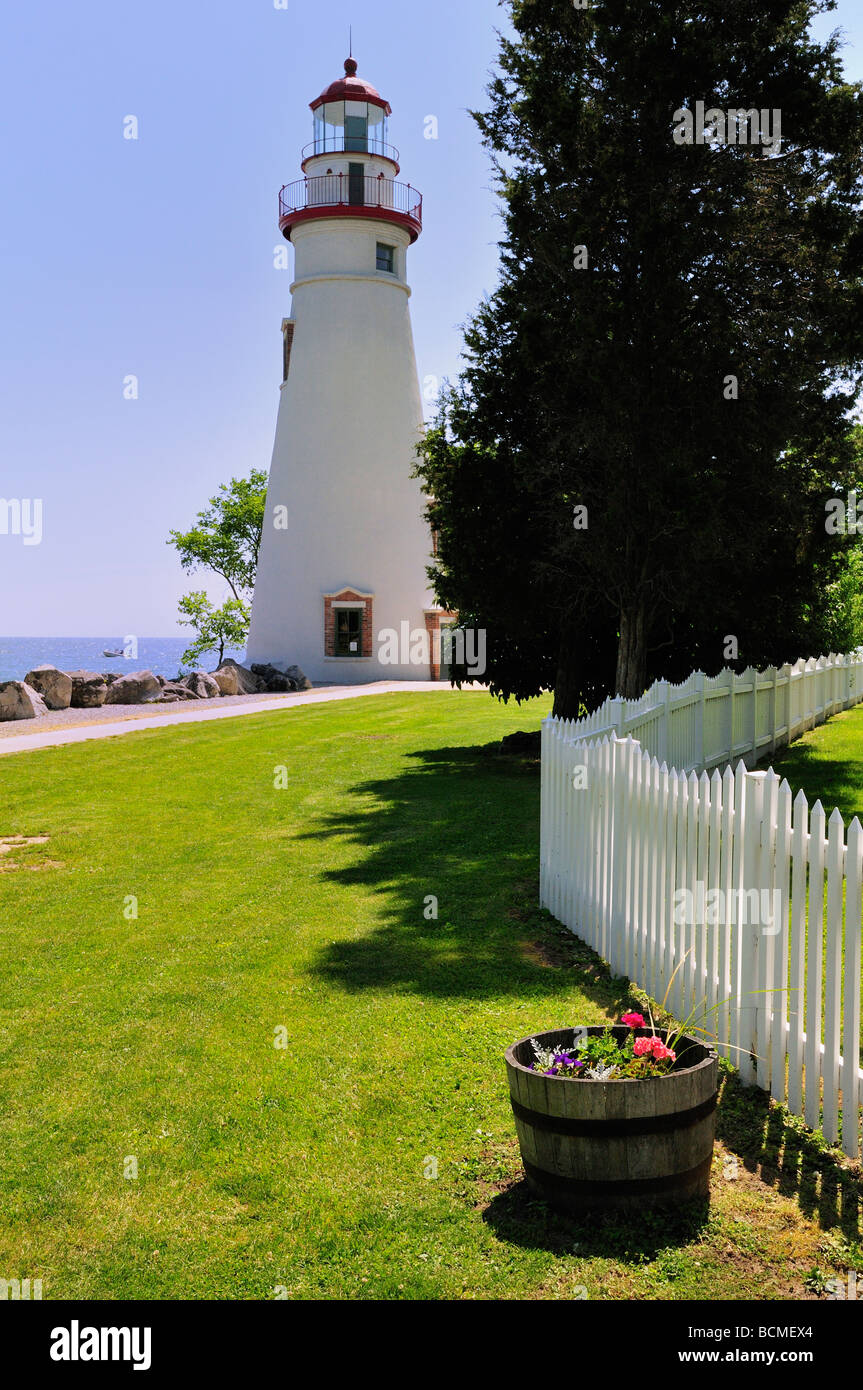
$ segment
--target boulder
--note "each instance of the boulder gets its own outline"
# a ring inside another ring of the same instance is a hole
[[[69,708],[72,691],[72,683],[68,674],[49,664],[43,664],[29,672],[24,679],[24,683],[41,696],[48,709],[57,710]]]
[[[159,697],[162,689],[156,676],[150,670],[142,670],[123,675],[115,680],[108,689],[105,703],[125,705],[151,703]]]
[[[287,676],[292,683],[292,689],[299,691],[306,691],[314,689],[313,684],[309,679],[297,665],[291,665],[286,672]]]
[[[174,681],[165,681],[154,703],[173,703],[197,700],[201,698],[184,684]]]
[[[265,664],[254,664],[251,669],[253,674],[260,680],[262,689],[270,693],[288,693],[294,688],[288,676],[273,665]]]
[[[121,678],[120,673],[116,672],[107,672],[109,673],[102,672],[102,678],[107,686],[109,687]]]
[[[86,670],[77,670],[68,673],[72,683],[71,708],[95,708],[104,705],[108,688],[102,674]]]
[[[230,668],[237,672],[238,694],[248,694],[259,693],[263,687],[262,683],[255,674],[232,659],[224,660],[219,668],[220,672]]]
[[[212,679],[216,682],[223,697],[230,696],[235,696],[241,693],[237,670],[233,667],[225,666],[211,673]]]
[[[209,674],[201,670],[194,671],[181,682],[194,694],[203,699],[218,698],[221,694],[221,690],[217,681]]]
[[[25,682],[13,681],[0,682],[0,721],[27,720],[47,714],[48,708],[38,691]]]

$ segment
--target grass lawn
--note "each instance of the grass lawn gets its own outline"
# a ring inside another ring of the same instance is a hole
[[[834,807],[838,806],[847,825],[855,815],[863,822],[863,704],[853,709],[834,716],[826,723],[812,730],[761,764],[766,767],[768,761],[781,776],[787,779],[795,795],[799,789],[803,789],[811,807],[820,798],[828,819]]]
[[[539,774],[535,759],[497,756],[495,744],[507,731],[537,727],[547,704],[505,708],[479,693],[379,697],[155,732],[0,758],[0,836],[49,837],[0,859],[0,1039],[5,1093],[0,1122],[0,1276],[43,1279],[44,1298],[244,1299],[297,1298],[489,1298],[696,1299],[812,1297],[825,1277],[862,1266],[860,1174],[758,1093],[743,1091],[726,1069],[710,1211],[696,1205],[669,1216],[575,1222],[554,1216],[524,1189],[501,1056],[508,1042],[541,1029],[616,1017],[633,996],[588,951],[537,909]],[[439,901],[437,921],[423,912],[431,895]]]

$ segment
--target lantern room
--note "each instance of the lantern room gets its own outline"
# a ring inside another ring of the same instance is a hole
[[[313,145],[304,153],[308,156],[342,152],[375,155],[397,160],[397,153],[388,145],[388,118],[391,113],[390,105],[371,84],[357,77],[357,62],[350,57],[345,63],[345,76],[330,85],[311,105],[314,117]]]

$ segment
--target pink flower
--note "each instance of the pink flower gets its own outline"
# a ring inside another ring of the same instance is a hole
[[[644,1017],[639,1013],[631,1012],[621,1016],[621,1023],[633,1029],[643,1027],[644,1025]]]
[[[664,1061],[675,1062],[677,1053],[667,1047],[659,1037],[655,1036],[635,1039],[633,1046],[633,1053],[635,1057],[651,1057],[655,1062]]]

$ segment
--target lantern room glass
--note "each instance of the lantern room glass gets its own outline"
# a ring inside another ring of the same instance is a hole
[[[388,127],[387,116],[383,108],[369,102],[341,101],[325,103],[314,111],[314,154],[343,152],[381,154],[387,153]]]

